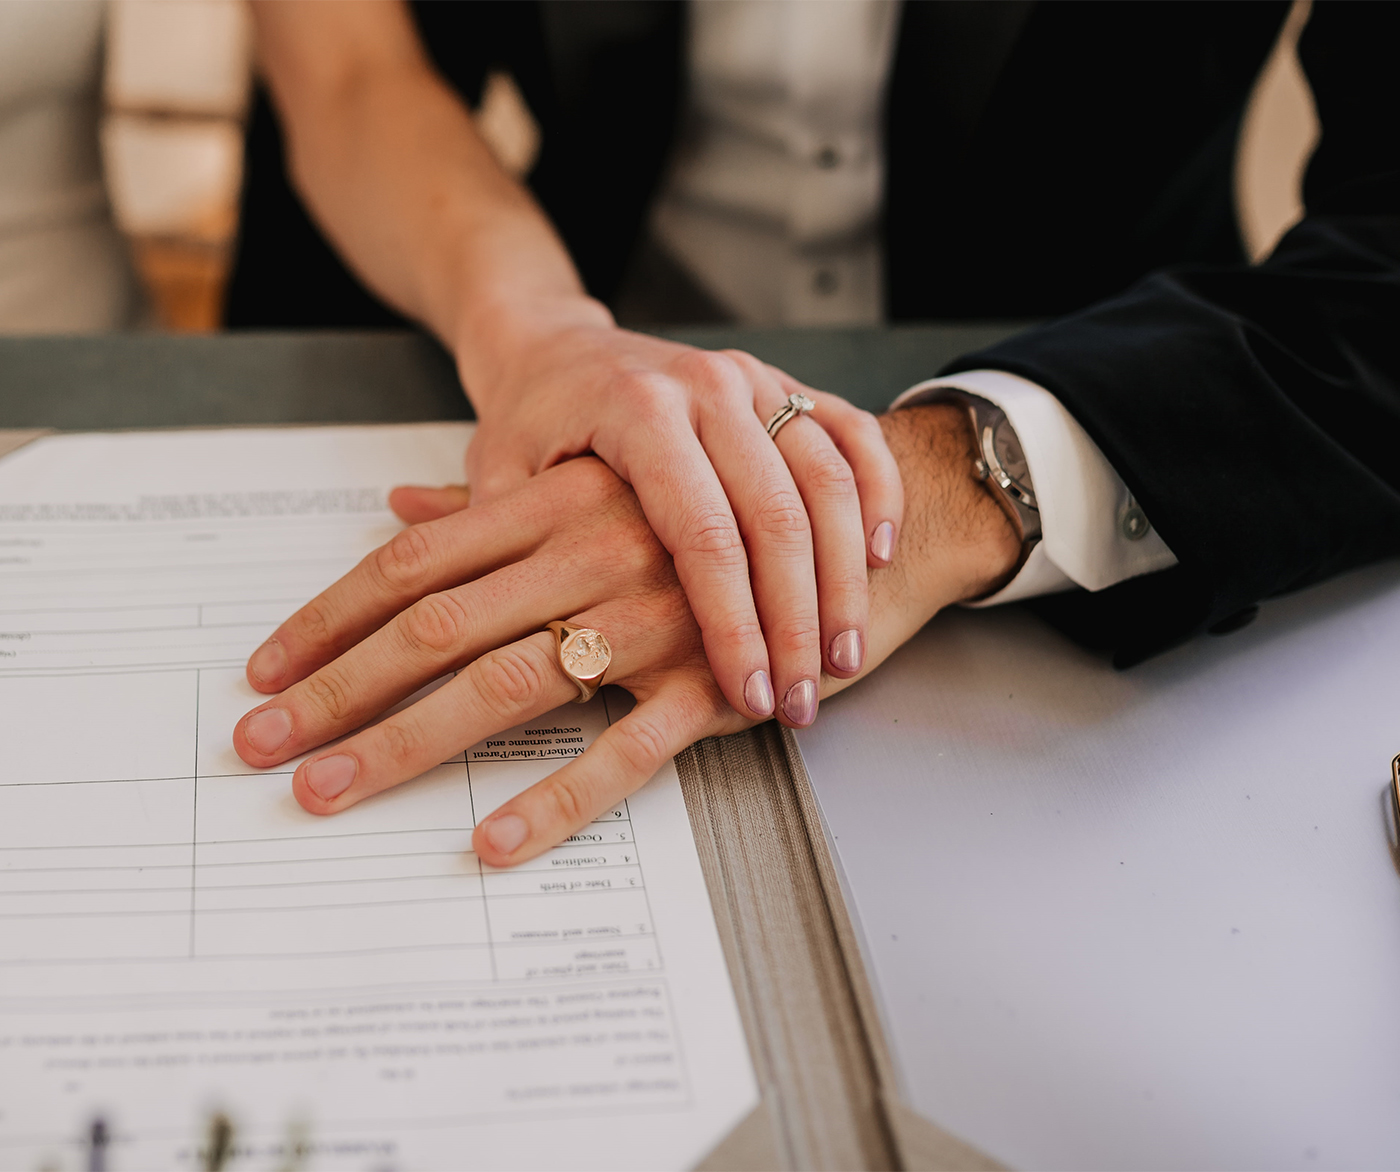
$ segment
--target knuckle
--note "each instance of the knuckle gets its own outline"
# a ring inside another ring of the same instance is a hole
[[[707,391],[731,388],[741,376],[739,364],[729,354],[715,351],[692,349],[675,359],[674,370],[678,377],[688,384]]]
[[[652,371],[642,370],[625,371],[618,375],[614,387],[614,393],[625,406],[628,415],[647,424],[654,424],[664,420],[670,413],[673,390],[670,380]]]
[[[574,774],[566,773],[555,778],[549,789],[549,801],[559,822],[570,827],[577,827],[589,821],[594,813],[592,792],[585,780]]]
[[[650,717],[636,715],[616,726],[616,753],[638,777],[649,778],[670,754],[666,730]]]
[[[729,348],[717,352],[727,359],[740,370],[750,375],[763,368],[763,364],[753,355],[743,350]]]
[[[743,645],[754,642],[762,642],[764,638],[763,630],[756,617],[741,619],[730,624],[724,634],[727,639],[738,645]]]
[[[457,650],[466,642],[472,625],[468,613],[460,601],[452,593],[440,593],[427,596],[402,613],[399,622],[399,629],[405,645],[414,654],[445,655]]]
[[[420,759],[423,746],[423,741],[417,730],[404,722],[396,720],[390,720],[379,726],[378,731],[384,754],[393,765],[404,767],[412,766]]]
[[[322,599],[318,597],[301,608],[296,617],[301,636],[313,645],[325,645],[331,642],[334,628],[330,615]]]
[[[489,653],[478,661],[478,688],[483,704],[491,714],[500,718],[514,719],[520,709],[546,693],[550,679],[549,673],[557,670],[543,651],[528,643],[499,649]]]
[[[861,408],[851,407],[851,419],[855,426],[872,438],[878,438],[883,440],[883,433],[876,415],[869,411]]]
[[[804,467],[804,479],[809,490],[825,497],[845,497],[855,494],[856,484],[853,472],[846,460],[833,446],[823,443],[809,459]]]
[[[346,719],[350,714],[352,706],[349,689],[340,674],[332,668],[326,668],[314,674],[305,681],[306,694],[312,705],[318,709],[326,719],[333,723],[338,723]]]
[[[742,539],[734,520],[728,514],[710,513],[694,517],[688,527],[685,551],[719,561],[727,567],[744,563],[746,556]]]
[[[377,550],[374,555],[374,566],[381,579],[390,586],[396,588],[415,584],[431,569],[433,562],[433,550],[432,545],[421,526],[411,526],[395,535],[393,539]]]
[[[488,472],[480,475],[473,480],[472,485],[475,501],[482,503],[507,494],[519,484],[519,477],[508,469],[493,469]]]
[[[769,633],[773,644],[790,655],[810,652],[819,646],[820,634],[820,627],[815,615],[787,615],[780,621],[772,625]]]
[[[870,412],[861,410],[857,414],[856,426],[860,443],[871,453],[882,456],[892,464],[894,458],[890,455],[883,429],[878,418]]]
[[[758,534],[784,549],[804,548],[810,544],[810,528],[808,515],[800,499],[785,490],[770,495],[757,510],[754,516],[754,529]]]

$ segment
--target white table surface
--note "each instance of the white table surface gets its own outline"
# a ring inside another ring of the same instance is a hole
[[[853,910],[905,1102],[1008,1165],[1041,1168],[1320,1168],[1400,1166],[1400,876],[1390,848],[1389,760],[1400,748],[1400,566],[1390,563],[1267,605],[1256,624],[1226,638],[1203,638],[1127,672],[1116,672],[1020,610],[945,613],[871,678],[830,702],[800,741]]]

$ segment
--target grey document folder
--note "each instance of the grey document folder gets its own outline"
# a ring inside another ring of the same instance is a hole
[[[1400,891],[1387,786],[1390,759],[1400,748],[1400,567],[1390,563],[1267,605],[1256,624],[1226,639],[1202,639],[1121,674],[1020,611],[945,613],[868,680],[823,705],[822,719],[798,736],[859,942],[884,1040],[890,1092],[906,1107],[1001,1162],[1025,1168],[1400,1167]]]

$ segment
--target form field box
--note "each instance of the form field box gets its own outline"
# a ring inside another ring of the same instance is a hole
[[[362,907],[376,903],[388,906],[404,906],[414,901],[479,900],[483,898],[478,877],[453,876],[403,876],[395,878],[326,880],[296,883],[255,883],[237,886],[197,887],[195,894],[196,911],[323,909],[335,905]]]
[[[188,777],[194,770],[197,672],[191,670],[78,676],[5,677],[0,679],[0,786],[51,782],[104,781]]]
[[[565,895],[487,895],[493,938],[498,943],[518,941],[547,943],[572,938],[592,941],[651,933],[653,929],[645,891],[637,889],[623,891],[581,892]]]
[[[190,914],[187,906],[179,911],[131,915],[98,914],[35,918],[7,918],[0,921],[0,964],[32,964],[47,961],[105,961],[147,958],[158,959],[186,957],[190,946]]]
[[[554,944],[500,947],[496,951],[497,976],[501,980],[541,980],[583,978],[660,972],[662,965],[655,937],[619,938],[588,941],[571,940]]]
[[[283,910],[227,911],[201,910],[195,917],[195,951],[201,957],[302,956],[321,953],[356,953],[477,944],[487,949],[488,935],[482,899],[461,899],[432,902],[409,902],[368,906]]]

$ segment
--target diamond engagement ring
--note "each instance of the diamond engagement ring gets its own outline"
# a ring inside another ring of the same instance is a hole
[[[558,660],[566,676],[577,686],[579,693],[576,702],[585,703],[592,699],[603,682],[612,658],[612,652],[607,639],[599,630],[581,627],[562,621],[553,621],[546,628],[555,634]]]
[[[766,425],[766,431],[770,437],[775,438],[779,430],[792,419],[800,415],[809,413],[815,409],[816,401],[802,393],[789,394],[786,404],[771,416]]]

